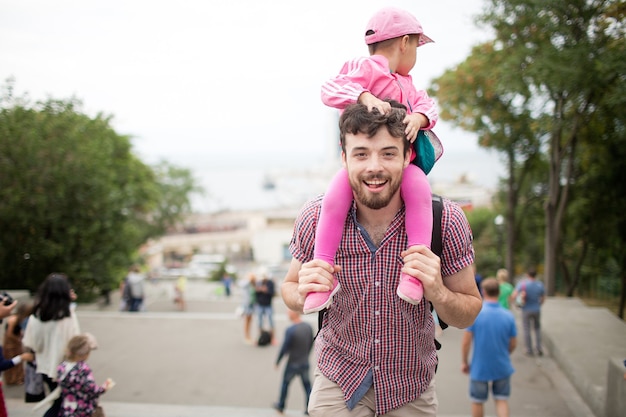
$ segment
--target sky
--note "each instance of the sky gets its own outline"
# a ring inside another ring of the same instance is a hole
[[[426,89],[431,80],[464,60],[474,45],[489,38],[487,32],[476,27],[472,19],[483,8],[483,0],[451,0],[429,1],[321,0],[302,2],[290,0],[169,1],[153,0],[0,0],[0,83],[14,77],[16,94],[27,93],[32,100],[79,98],[83,103],[83,111],[93,116],[99,113],[113,116],[112,125],[118,133],[131,136],[135,153],[147,164],[164,160],[189,169],[209,193],[233,189],[227,175],[238,170],[241,177],[254,176],[250,181],[259,181],[259,172],[301,169],[315,170],[326,165],[337,151],[336,110],[324,107],[320,99],[320,85],[338,72],[345,60],[368,54],[363,38],[365,24],[373,13],[387,5],[403,8],[413,13],[434,42],[418,49],[418,63],[411,73],[417,89]],[[443,178],[476,172],[477,181],[495,183],[498,159],[477,147],[476,138],[440,120],[435,130],[444,143],[445,154],[430,175]],[[477,154],[487,162],[471,168]]]

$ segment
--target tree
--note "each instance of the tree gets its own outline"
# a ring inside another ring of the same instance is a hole
[[[152,170],[133,155],[129,138],[116,133],[110,125],[111,118],[100,114],[92,118],[81,112],[81,103],[75,99],[62,101],[51,99],[31,105],[23,98],[13,97],[10,81],[0,102],[0,231],[0,287],[35,289],[47,274],[55,271],[68,273],[75,287],[85,295],[114,286],[134,258],[140,245],[149,238],[158,236],[167,227],[179,219],[189,207],[189,192],[195,187],[187,171],[164,165]]]
[[[613,63],[615,54],[621,57],[620,47],[624,37],[624,3],[612,0],[576,0],[565,2],[558,0],[492,0],[478,21],[492,27],[495,37],[485,59],[477,66],[479,75],[492,74],[490,78],[483,78],[473,93],[483,98],[485,90],[498,94],[477,102],[473,113],[481,113],[500,129],[502,143],[484,143],[508,154],[510,162],[515,154],[511,151],[519,138],[526,140],[531,146],[546,154],[548,163],[545,201],[544,274],[548,295],[554,295],[556,286],[556,269],[562,242],[563,219],[569,202],[571,185],[576,182],[576,161],[578,148],[587,138],[585,128],[590,122],[599,105],[620,81],[620,73],[615,67],[603,67],[599,64],[608,58]],[[514,190],[513,170],[509,166],[509,190]],[[492,106],[506,103],[501,115],[496,114]],[[445,106],[454,105],[446,102],[442,100]]]

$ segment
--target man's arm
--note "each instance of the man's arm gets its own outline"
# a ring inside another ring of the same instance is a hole
[[[511,337],[509,343],[509,354],[513,353],[517,345],[517,341],[516,337]]]
[[[424,296],[431,302],[439,317],[447,324],[459,328],[464,328],[471,325],[482,308],[482,299],[478,290],[471,265],[464,268],[452,275],[441,278],[441,259],[423,244],[411,247],[401,254],[405,262],[402,271],[420,280],[424,287]]]

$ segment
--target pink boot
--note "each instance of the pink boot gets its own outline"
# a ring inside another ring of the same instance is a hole
[[[415,305],[419,304],[423,297],[423,286],[421,281],[407,274],[403,273],[402,272],[400,282],[397,289],[397,295],[402,299],[411,304]]]
[[[308,294],[305,300],[303,308],[303,313],[306,314],[317,312],[331,305],[333,295],[338,291],[340,287],[339,283],[335,278],[334,282],[335,286],[332,290],[324,292],[313,292]]]

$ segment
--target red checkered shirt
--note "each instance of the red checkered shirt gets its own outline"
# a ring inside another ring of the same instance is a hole
[[[334,262],[343,268],[336,276],[341,285],[325,318],[323,329],[317,339],[316,348],[319,369],[327,378],[340,386],[348,403],[363,382],[368,372],[372,371],[376,400],[376,412],[380,415],[417,399],[428,387],[434,375],[438,360],[434,340],[435,325],[427,301],[414,306],[400,299],[396,293],[403,262],[400,254],[407,246],[403,208],[396,214],[378,248],[374,245],[363,228],[356,222],[356,209],[354,205],[344,225],[342,241]],[[442,276],[449,276],[472,264],[474,257],[471,229],[463,212],[458,205],[444,199],[442,219]],[[314,236],[321,207],[321,196],[305,205],[296,221],[290,249],[295,259],[303,263],[313,259]]]

